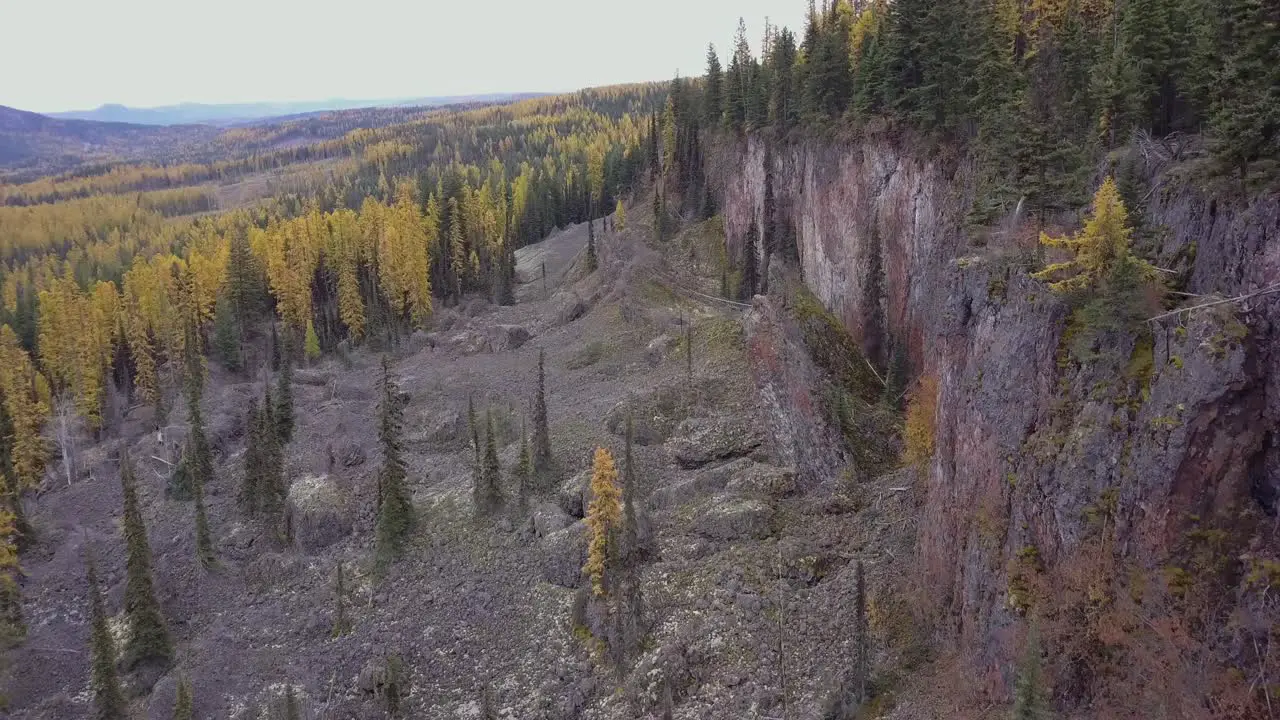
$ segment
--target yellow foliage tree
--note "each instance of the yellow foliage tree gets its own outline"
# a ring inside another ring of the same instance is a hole
[[[938,387],[937,379],[930,375],[923,376],[910,396],[906,413],[904,432],[904,446],[903,461],[905,465],[916,468],[923,471],[934,454],[935,443]]]
[[[21,345],[18,337],[8,325],[0,325],[0,385],[4,391],[4,400],[12,420],[14,433],[12,455],[14,472],[21,486],[31,488],[38,486],[43,476],[49,449],[43,434],[44,425],[49,416],[50,391],[47,382],[38,372]]]
[[[341,209],[329,214],[329,245],[327,251],[328,261],[336,273],[339,316],[353,339],[359,339],[363,336],[366,322],[364,302],[360,293],[358,271],[365,253],[357,213],[348,209]]]
[[[603,596],[605,591],[605,573],[612,555],[616,552],[617,532],[620,526],[622,514],[622,493],[618,483],[618,475],[613,457],[607,449],[597,448],[594,458],[591,485],[591,496],[586,521],[589,533],[588,559],[583,569],[588,575],[591,581],[593,592],[596,596]]]
[[[615,212],[616,214],[615,220],[618,230],[624,230],[626,226],[626,214],[625,207],[621,199],[618,199]]]
[[[1108,176],[1095,194],[1091,214],[1082,231],[1068,238],[1053,238],[1045,233],[1041,234],[1040,241],[1044,246],[1069,249],[1075,256],[1070,260],[1051,264],[1033,275],[1036,279],[1051,281],[1049,287],[1055,292],[1068,293],[1092,289],[1120,263],[1133,263],[1141,279],[1155,279],[1156,271],[1150,264],[1132,255],[1130,245],[1132,231],[1128,223],[1127,211],[1113,178]]]

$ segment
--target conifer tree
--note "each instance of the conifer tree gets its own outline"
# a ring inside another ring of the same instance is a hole
[[[477,416],[475,410],[473,396],[468,395],[468,427],[471,438],[471,445],[473,452],[472,472],[473,488],[478,488],[481,482],[480,478],[482,470],[482,446],[480,440],[480,433]]]
[[[867,683],[869,675],[869,641],[866,608],[866,595],[863,562],[858,560],[855,569],[855,621],[854,626],[856,647],[855,652],[855,676],[854,689],[859,700],[867,700]]]
[[[379,440],[382,450],[383,462],[379,472],[379,501],[376,531],[377,553],[380,562],[389,562],[400,554],[404,541],[414,525],[414,513],[406,485],[407,473],[402,454],[401,437],[403,425],[403,409],[396,380],[391,370],[389,359],[385,355],[382,360],[382,370],[378,385],[379,395]]]
[[[1041,664],[1039,636],[1037,629],[1033,626],[1029,634],[1027,646],[1023,660],[1019,669],[1014,691],[1014,702],[1011,715],[1012,720],[1047,720],[1052,716],[1046,691]]]
[[[173,720],[193,720],[194,707],[193,706],[193,694],[190,681],[184,676],[179,679],[177,686],[176,697],[173,712]]]
[[[703,117],[707,126],[713,127],[720,122],[723,114],[723,105],[722,90],[723,78],[722,67],[716,52],[714,44],[709,44],[707,52],[707,67],[704,81],[703,100]]]
[[[474,501],[477,513],[481,515],[488,515],[500,508],[502,501],[500,485],[500,465],[497,451],[492,409],[487,409],[486,414],[486,439],[479,480],[474,489]]]
[[[594,458],[591,485],[591,500],[588,508],[586,521],[589,533],[588,558],[583,570],[590,579],[593,595],[598,598],[605,596],[610,579],[605,576],[610,569],[617,567],[618,547],[618,534],[623,512],[621,491],[618,485],[617,472],[612,455],[605,448],[597,448]]]
[[[626,226],[626,212],[625,207],[621,198],[618,198],[615,211],[615,230],[625,230]]]
[[[127,454],[122,454],[120,476],[123,493],[123,524],[127,550],[127,575],[124,608],[129,627],[128,637],[124,649],[125,666],[130,669],[144,662],[167,665],[172,656],[173,648],[160,608],[154,593],[150,548],[138,498],[132,464]]]
[[[588,243],[587,243],[585,260],[588,273],[594,272],[598,267],[598,261],[596,245],[595,241],[594,220],[589,218],[588,221]]]
[[[250,397],[244,425],[248,440],[244,458],[244,467],[238,499],[242,509],[248,517],[255,517],[261,508],[261,487],[262,469],[264,462],[261,434],[262,419],[256,398]]]
[[[260,413],[256,441],[259,448],[260,465],[257,471],[257,497],[259,509],[266,526],[281,540],[287,541],[291,539],[286,524],[286,507],[287,487],[284,475],[284,452],[280,437],[279,422],[276,418],[277,403],[273,400],[270,385],[264,387],[264,397]]]
[[[518,504],[519,512],[523,515],[527,508],[529,496],[532,490],[532,484],[534,471],[532,457],[524,419],[522,417],[521,428],[521,441],[517,465],[515,471],[515,478],[517,482]]]
[[[214,552],[204,499],[204,489],[213,481],[213,467],[212,452],[204,429],[201,406],[204,383],[204,369],[203,360],[199,352],[199,338],[194,318],[188,318],[185,329],[184,354],[185,391],[190,429],[179,470],[189,486],[189,497],[195,501],[195,534],[197,558],[206,567],[213,564],[215,560]],[[184,494],[180,492],[171,492],[176,497]],[[188,488],[173,488],[178,491]]]
[[[539,349],[538,376],[533,412],[534,419],[533,442],[533,462],[536,472],[543,473],[550,469],[552,458],[548,417],[547,412],[545,388],[544,351]]]
[[[238,372],[243,369],[243,361],[240,340],[241,335],[234,312],[234,308],[227,292],[221,292],[215,304],[214,327],[214,336],[213,345],[224,367],[231,372]]]
[[[292,439],[295,428],[295,417],[292,382],[293,377],[292,356],[292,341],[287,339],[285,343],[286,353],[277,380],[277,387],[273,412],[279,444],[283,446],[288,444]]]
[[[94,697],[94,720],[124,720],[127,716],[127,706],[122,693],[116,669],[116,654],[97,574],[96,562],[92,549],[86,549],[86,564],[91,616],[91,686]]]
[[[749,303],[756,293],[759,286],[759,274],[757,252],[758,231],[754,220],[748,224],[747,232],[743,245],[743,254],[744,258],[742,280],[739,290],[739,302]]]
[[[304,353],[305,357],[308,362],[313,362],[321,356],[321,349],[318,336],[315,330],[313,321],[308,319],[306,327],[304,343]]]
[[[629,410],[626,421],[624,461],[622,488],[623,511],[620,538],[619,561],[627,567],[637,560],[640,553],[638,525],[634,502],[636,480],[633,455],[633,416]]]
[[[15,548],[21,547],[30,535],[31,529],[27,521],[22,501],[22,490],[21,481],[17,474],[14,461],[16,430],[6,402],[4,389],[0,385],[0,511],[6,509],[12,517],[12,540]]]
[[[343,563],[340,561],[337,565],[335,577],[334,593],[335,597],[335,608],[332,637],[340,637],[347,634],[351,631],[351,623],[347,616],[346,601],[346,592]]]

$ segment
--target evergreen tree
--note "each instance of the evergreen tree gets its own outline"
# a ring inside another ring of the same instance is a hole
[[[764,165],[764,192],[762,213],[763,217],[763,230],[762,243],[764,248],[766,263],[771,262],[772,256],[781,252],[778,230],[777,205],[775,194],[772,151],[766,150]]]
[[[703,102],[703,115],[706,125],[714,127],[722,119],[724,103],[723,98],[723,76],[722,67],[716,52],[714,44],[709,44],[707,52],[707,67],[704,81]]]
[[[21,547],[30,536],[31,530],[26,518],[22,500],[21,482],[15,470],[14,461],[15,437],[15,427],[7,406],[3,387],[0,387],[0,511],[6,508],[12,516],[15,547]]]
[[[351,631],[351,623],[347,616],[346,605],[346,592],[343,563],[339,561],[337,565],[334,590],[335,600],[335,612],[332,633],[332,637],[340,637],[347,634]]]
[[[500,465],[497,450],[494,425],[491,408],[486,413],[486,440],[479,480],[474,489],[474,501],[477,513],[481,515],[488,515],[501,508],[502,500],[500,485]]]
[[[400,554],[404,541],[414,525],[414,513],[406,485],[407,473],[402,454],[401,437],[403,425],[403,409],[396,380],[391,371],[389,359],[384,355],[379,383],[379,441],[382,449],[383,461],[379,474],[379,501],[376,532],[378,558],[382,562],[390,561]]]
[[[759,286],[759,276],[757,250],[758,231],[755,222],[751,221],[748,225],[747,233],[743,245],[743,254],[744,258],[741,284],[739,288],[739,302],[749,303],[756,293]]]
[[[277,387],[273,412],[278,440],[280,446],[287,445],[292,439],[295,428],[295,417],[292,382],[293,377],[292,356],[292,341],[286,340],[285,344],[286,352],[286,357],[281,366],[277,381]]]
[[[795,67],[798,61],[794,34],[784,27],[777,36],[768,61],[771,79],[770,94],[768,109],[768,122],[785,133],[794,127],[799,117],[795,86]]]
[[[91,686],[94,697],[94,720],[125,720],[127,716],[127,705],[124,699],[116,670],[116,654],[97,574],[96,562],[92,550],[86,549],[87,577],[91,616]]]
[[[1044,681],[1041,663],[1039,637],[1037,629],[1033,627],[1030,632],[1024,657],[1019,670],[1014,692],[1014,703],[1011,715],[1012,720],[1047,720],[1052,716]]]
[[[480,440],[480,433],[473,397],[469,395],[468,400],[468,427],[471,438],[471,444],[473,451],[472,475],[473,481],[473,487],[479,487],[481,482],[482,462],[482,446]]]
[[[626,212],[625,207],[621,198],[618,198],[615,211],[615,228],[618,230],[625,230],[626,226]]]
[[[308,319],[306,327],[304,343],[304,354],[307,361],[312,362],[319,358],[321,354],[321,349],[319,339],[314,327],[312,320]]]
[[[746,125],[749,105],[752,95],[752,74],[755,62],[751,55],[749,43],[747,39],[745,21],[740,17],[735,42],[735,48],[725,76],[724,103],[724,122],[731,129],[741,129]]]
[[[194,318],[189,318],[185,325],[184,358],[184,390],[188,412],[189,434],[176,477],[183,477],[183,482],[171,484],[171,495],[180,499],[193,499],[196,505],[195,522],[195,536],[198,561],[206,567],[213,564],[215,559],[204,499],[204,489],[213,481],[213,468],[212,451],[204,429],[201,407],[204,383],[204,363],[199,351],[199,337]]]
[[[264,389],[264,397],[258,417],[259,421],[256,441],[259,447],[260,465],[257,471],[257,497],[260,511],[265,524],[278,539],[285,541],[291,540],[286,517],[286,507],[287,487],[284,475],[284,451],[280,438],[279,421],[275,418],[278,405],[273,399],[269,384]]]
[[[224,367],[231,372],[240,372],[243,368],[243,359],[240,341],[241,333],[237,325],[234,307],[228,292],[221,292],[215,305],[214,324],[214,340],[213,345]]]
[[[1264,0],[1226,0],[1222,3],[1219,47],[1223,58],[1211,109],[1211,125],[1215,138],[1211,145],[1215,155],[1226,169],[1235,171],[1243,181],[1248,175],[1250,166],[1265,158],[1276,159],[1280,154],[1280,62],[1276,62],[1276,48],[1280,47],[1280,24],[1274,4]]]
[[[524,420],[522,418],[521,427],[521,441],[515,476],[517,482],[518,504],[519,511],[523,515],[527,508],[529,496],[531,492],[534,471],[532,457]]]
[[[261,508],[261,489],[262,467],[266,460],[263,454],[261,433],[262,419],[256,398],[250,398],[244,425],[247,438],[247,446],[244,456],[244,465],[238,501],[247,517],[255,517]]]
[[[173,720],[193,720],[194,714],[194,704],[192,688],[189,680],[185,676],[178,679],[175,703],[173,711]]]
[[[593,220],[588,218],[588,241],[586,249],[586,256],[585,260],[588,273],[595,272],[598,267],[598,261]]]
[[[854,689],[859,700],[865,701],[867,697],[867,683],[869,676],[869,655],[870,651],[864,569],[860,559],[855,566],[855,641],[856,645]]]
[[[240,334],[239,341],[242,346],[244,339],[243,335],[256,319],[260,309],[264,289],[258,260],[251,247],[247,235],[243,232],[236,232],[231,234],[229,242],[229,254],[227,264],[226,294],[236,327]]]
[[[132,464],[127,454],[122,454],[120,476],[123,494],[123,524],[127,550],[127,576],[124,608],[129,630],[124,649],[125,667],[132,668],[144,663],[167,665],[172,656],[173,648],[160,608],[154,593],[151,565],[151,552],[137,494]]]
[[[633,415],[629,410],[626,421],[623,477],[622,484],[622,496],[623,502],[622,525],[619,537],[620,541],[619,560],[626,567],[638,560],[640,554],[639,533],[634,501],[636,480],[633,453]]]
[[[538,376],[533,412],[534,419],[533,444],[533,459],[535,471],[543,473],[550,469],[552,457],[548,417],[547,412],[545,388],[544,351],[539,349]]]

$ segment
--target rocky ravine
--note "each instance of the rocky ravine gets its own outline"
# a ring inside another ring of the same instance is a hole
[[[98,551],[110,609],[120,609],[124,575],[115,454],[126,446],[137,459],[160,599],[178,646],[176,667],[134,693],[137,717],[169,718],[179,675],[193,681],[197,718],[256,718],[277,704],[291,684],[310,718],[382,717],[380,667],[391,653],[403,659],[407,675],[407,717],[477,718],[484,686],[503,718],[656,718],[668,693],[677,718],[812,717],[849,669],[854,559],[866,560],[872,584],[894,572],[911,538],[909,500],[892,477],[864,486],[855,498],[842,496],[830,477],[796,482],[797,444],[787,427],[823,435],[821,417],[782,402],[760,409],[755,387],[785,398],[803,397],[816,374],[785,315],[765,297],[746,310],[688,294],[685,287],[713,294],[719,272],[697,277],[686,266],[689,249],[709,241],[688,231],[663,249],[647,246],[651,232],[642,219],[626,231],[601,236],[602,270],[584,279],[577,263],[587,233],[577,226],[521,253],[519,304],[497,309],[480,300],[438,312],[432,332],[416,335],[392,354],[408,402],[405,439],[419,524],[410,551],[380,579],[369,564],[377,456],[373,379],[379,356],[359,350],[296,373],[297,431],[286,460],[298,543],[281,548],[240,518],[234,504],[245,440],[240,413],[259,386],[212,369],[205,410],[217,456],[217,482],[207,491],[220,565],[202,572],[194,560],[191,506],[164,498],[164,478],[184,430],[180,409],[157,435],[143,409],[81,454],[84,473],[70,484],[51,480],[29,509],[39,535],[24,559],[29,638],[15,653],[10,718],[89,718],[85,546]],[[651,551],[641,573],[647,635],[637,661],[621,675],[598,661],[570,628],[570,605],[584,559],[584,473],[597,444],[620,451],[627,404],[636,408],[638,478]],[[493,409],[505,476],[516,460],[520,424],[532,395],[538,349],[546,349],[550,419],[560,479],[537,496],[529,513],[477,522],[471,510],[467,402]],[[333,638],[334,574],[344,562],[353,633]],[[785,369],[749,360],[749,348],[789,357]],[[682,317],[693,321],[693,375],[687,375]]]
[[[850,143],[807,139],[768,146],[758,138],[723,140],[710,153],[711,177],[719,179],[729,241],[739,247],[748,223],[761,222],[768,162],[783,223],[795,228],[804,281],[872,355],[886,360],[891,343],[906,343],[914,372],[939,379],[937,446],[927,473],[919,538],[920,579],[946,645],[955,649],[989,702],[1007,698],[1023,629],[1015,590],[1022,568],[1051,583],[1078,571],[1081,556],[1093,552],[1100,507],[1104,510],[1103,535],[1133,572],[1159,578],[1184,563],[1206,531],[1223,530],[1228,540],[1212,551],[1228,571],[1215,591],[1238,614],[1202,647],[1187,646],[1180,663],[1131,683],[1149,711],[1189,686],[1210,694],[1222,662],[1245,669],[1251,679],[1273,656],[1280,610],[1244,578],[1264,557],[1277,557],[1277,499],[1280,495],[1280,353],[1274,336],[1280,320],[1280,296],[1275,294],[1156,325],[1154,347],[1109,347],[1134,373],[1117,377],[1100,363],[1059,366],[1067,309],[1024,269],[1028,238],[1015,216],[976,248],[963,224],[973,193],[972,168],[871,134]],[[1280,282],[1280,198],[1271,194],[1246,201],[1199,191],[1172,168],[1139,165],[1148,205],[1143,215],[1156,264],[1185,279],[1185,293],[1232,298]],[[1088,715],[1118,700],[1096,695]],[[1202,713],[1199,695],[1177,712]],[[1181,674],[1187,666],[1200,664],[1200,676]]]

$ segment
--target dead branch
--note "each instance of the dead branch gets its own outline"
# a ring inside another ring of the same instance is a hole
[[[1201,304],[1185,308],[1181,308],[1149,318],[1145,322],[1155,322],[1170,317],[1178,316],[1184,313],[1189,313],[1199,310],[1230,303],[1237,303],[1257,297],[1280,292],[1280,283],[1276,283],[1260,290],[1234,297]]]

